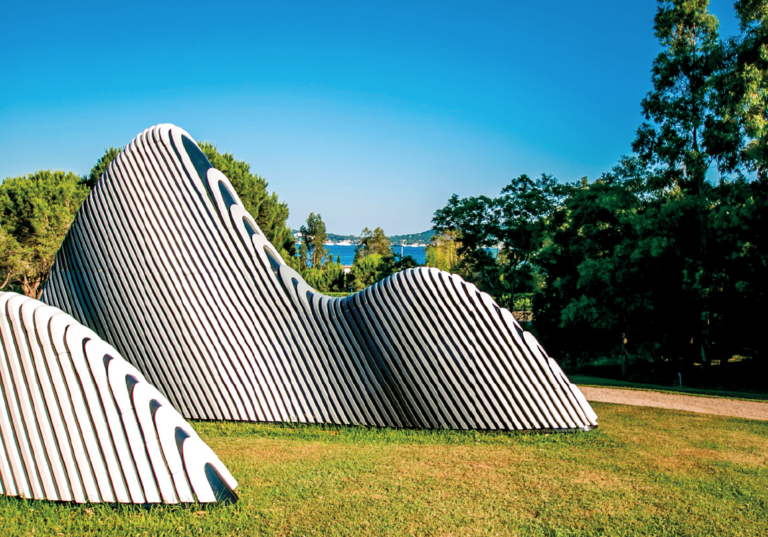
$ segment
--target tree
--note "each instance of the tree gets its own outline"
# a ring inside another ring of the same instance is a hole
[[[693,322],[692,315],[681,314],[690,302],[684,295],[683,276],[683,257],[678,246],[686,242],[676,240],[684,229],[679,202],[691,202],[676,192],[649,193],[647,171],[637,159],[625,158],[613,170],[592,183],[584,180],[564,185],[565,199],[548,221],[547,236],[536,259],[545,283],[535,297],[536,326],[551,339],[552,351],[575,358],[613,355],[618,357],[625,374],[631,356],[640,356],[649,361],[676,354],[672,347],[680,340],[671,341],[669,335],[690,333],[690,328],[682,325],[685,321]]]
[[[379,281],[401,271],[414,268],[420,266],[412,255],[403,256],[393,253],[394,254],[384,257],[383,257],[381,269],[377,273],[377,279],[374,281]]]
[[[497,210],[497,200],[486,196],[460,198],[454,194],[445,207],[436,211],[433,217],[434,229],[438,236],[442,235],[444,239],[451,236],[454,240],[454,244],[446,244],[448,253],[452,246],[456,247],[456,257],[460,264],[453,269],[467,280],[476,284],[479,288],[500,300],[506,289],[495,258],[489,250],[497,246],[501,216]]]
[[[327,239],[326,228],[320,214],[310,213],[306,221],[306,224],[301,226],[300,231],[301,234],[302,246],[306,248],[309,263],[313,267],[318,268],[322,266],[322,262],[326,255],[326,250],[324,244]]]
[[[562,190],[553,175],[543,173],[535,181],[524,174],[514,179],[502,190],[501,195],[496,201],[496,211],[500,216],[500,225],[497,231],[499,250],[497,263],[501,268],[500,278],[507,283],[509,299],[505,303],[510,301],[515,292],[533,290],[537,269],[536,257],[542,246],[545,230],[549,219],[562,202]]]
[[[0,184],[0,267],[0,282],[4,286],[17,284],[28,297],[38,298],[62,241],[80,206],[90,191],[82,182],[80,177],[71,172],[53,171],[46,170],[23,176],[7,179]]]
[[[535,257],[540,248],[546,222],[561,200],[556,178],[543,173],[536,181],[524,174],[513,179],[503,188],[499,197],[491,198],[484,196],[464,198],[453,195],[445,207],[436,211],[433,220],[435,230],[440,233],[435,240],[437,244],[428,251],[428,263],[444,264],[476,284],[504,305],[511,305],[515,291],[530,290],[535,272]],[[441,255],[446,260],[437,260]],[[451,251],[455,245],[456,253]]]
[[[400,256],[394,253],[390,240],[385,234],[382,228],[378,227],[372,231],[366,227],[362,231],[355,250],[355,255],[346,284],[359,291],[397,272],[418,266],[418,264],[412,256]]]
[[[671,373],[716,359],[722,363],[735,354],[757,357],[767,354],[759,326],[763,318],[756,314],[768,294],[768,260],[763,221],[768,213],[768,185],[765,162],[768,151],[768,28],[768,0],[740,0],[737,5],[745,34],[725,45],[717,38],[717,20],[707,12],[706,0],[660,1],[654,27],[664,49],[652,65],[653,89],[642,102],[646,121],[639,127],[633,147],[637,157],[623,157],[615,168],[591,183],[585,179],[561,185],[545,174],[537,182],[524,175],[516,178],[495,198],[454,196],[434,216],[435,229],[442,233],[427,250],[427,264],[461,272],[504,305],[508,294],[528,286],[534,290],[535,329],[547,339],[547,349],[562,358],[617,356],[626,375],[630,363],[669,381]],[[717,184],[706,180],[711,168],[721,173]],[[744,170],[757,170],[757,180],[747,180]],[[495,260],[487,253],[495,244],[499,250]]]
[[[360,258],[354,262],[350,270],[350,275],[355,291],[360,291],[384,278],[385,265],[384,258],[381,254],[375,253]]]
[[[657,167],[664,172],[660,176],[667,185],[676,184],[696,195],[702,192],[707,172],[715,155],[707,151],[708,140],[719,136],[713,129],[715,125],[707,120],[715,115],[710,105],[713,98],[713,78],[718,68],[721,57],[717,18],[707,11],[708,0],[659,0],[654,23],[655,35],[665,49],[654,60],[652,71],[653,88],[642,101],[642,109],[646,120],[638,130],[633,148],[646,162]]]
[[[302,236],[302,241],[299,248],[300,272],[306,269],[308,265],[309,255],[309,249],[306,242]]]
[[[123,148],[115,148],[110,146],[107,150],[106,148],[104,154],[91,169],[89,175],[83,178],[83,181],[89,189],[93,188],[101,177],[106,171],[109,165],[121,152]]]
[[[459,273],[461,270],[461,261],[457,250],[461,248],[461,240],[458,232],[451,230],[446,230],[431,236],[430,244],[425,247],[426,262],[426,266],[436,268],[453,273]]]
[[[718,164],[722,173],[732,169],[734,151],[740,143],[731,123],[722,121],[717,113],[716,76],[724,55],[718,36],[718,20],[707,11],[708,0],[659,0],[654,24],[655,34],[665,48],[654,61],[652,72],[653,89],[641,102],[646,120],[638,130],[633,148],[648,166],[653,167],[658,182],[656,188],[679,188],[684,196],[691,198],[696,202],[687,206],[698,223],[695,233],[699,252],[692,257],[686,271],[689,276],[686,283],[695,291],[697,305],[693,310],[698,318],[698,330],[693,334],[692,357],[699,355],[706,361],[707,331],[710,323],[708,301],[711,283],[707,259],[707,189],[706,174],[712,164]]]
[[[325,262],[319,267],[313,267],[305,268],[302,275],[307,283],[316,290],[323,293],[330,292],[344,292],[348,290],[343,266],[339,263],[334,262],[329,255]]]
[[[23,269],[24,254],[23,250],[14,237],[7,232],[4,227],[0,226],[0,290],[6,288],[12,281],[17,282],[21,276]]]
[[[230,181],[247,211],[253,216],[260,228],[267,238],[273,245],[282,250],[284,258],[292,258],[296,255],[295,244],[291,230],[286,224],[289,212],[286,202],[280,202],[276,193],[268,193],[267,188],[268,184],[264,177],[251,173],[250,166],[247,162],[238,160],[230,153],[220,153],[215,145],[210,142],[202,142],[198,145],[212,165],[223,173]]]
[[[725,113],[731,113],[738,119],[744,143],[742,158],[748,169],[756,171],[760,180],[768,180],[768,0],[738,0],[735,5],[743,35],[729,41],[732,64],[728,65],[721,78],[724,82],[717,94],[735,98],[724,100]]]
[[[382,228],[378,227],[373,231],[365,227],[361,233],[357,246],[355,248],[355,260],[376,253],[384,257],[392,255],[391,243],[390,239],[386,236]]]
[[[744,177],[720,183],[714,191],[713,207],[709,220],[711,258],[717,261],[712,264],[712,295],[710,299],[711,318],[710,335],[712,354],[715,359],[721,359],[721,364],[728,363],[723,360],[735,355],[761,357],[765,363],[767,345],[762,334],[763,317],[757,314],[768,299],[768,226],[765,220],[768,213],[768,184],[764,181],[747,181]]]

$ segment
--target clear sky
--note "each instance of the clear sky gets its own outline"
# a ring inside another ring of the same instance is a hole
[[[621,154],[627,154],[641,117],[639,103],[650,87],[650,66],[659,49],[651,28],[656,4],[650,0],[458,2],[259,2],[189,2],[10,2],[4,5],[0,47],[0,179],[43,169],[63,169],[85,174],[108,146],[125,146],[137,133],[157,123],[171,122],[248,162],[290,206],[289,224],[297,229],[310,212],[320,213],[331,233],[358,234],[362,228],[380,226],[389,234],[422,232],[430,227],[432,214],[452,195],[496,195],[513,176],[548,172],[565,182],[609,171]],[[714,0],[709,9],[721,20],[721,36],[738,32],[731,0]]]

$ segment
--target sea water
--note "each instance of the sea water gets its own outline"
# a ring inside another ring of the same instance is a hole
[[[342,265],[352,265],[354,259],[355,249],[355,245],[325,245],[326,251],[332,255],[335,262],[338,255]],[[396,255],[411,256],[415,259],[418,264],[423,265],[426,261],[425,246],[407,246],[393,245],[392,248]]]

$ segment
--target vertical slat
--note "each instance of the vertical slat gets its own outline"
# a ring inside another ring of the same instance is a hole
[[[5,358],[0,366],[0,376],[2,380],[6,402],[9,412],[9,419],[4,428],[4,436],[8,450],[11,454],[10,464],[13,471],[16,487],[20,495],[25,498],[40,497],[42,490],[36,471],[30,442],[24,426],[23,409],[28,402],[24,400],[25,388],[19,374],[19,358],[16,343],[11,325],[13,316],[19,318],[14,306],[20,306],[24,297],[14,296],[6,296],[6,301],[0,302],[0,306],[4,306],[3,310],[4,315],[0,316],[0,337],[3,341],[5,352]]]

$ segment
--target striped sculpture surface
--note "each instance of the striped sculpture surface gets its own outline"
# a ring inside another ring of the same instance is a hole
[[[582,395],[529,333],[523,331],[512,315],[471,284],[454,275],[431,268],[408,269],[347,298],[329,298],[310,288],[297,272],[287,266],[245,209],[224,174],[213,168],[190,136],[183,129],[165,124],[143,131],[111,164],[78,213],[57,257],[41,299],[62,309],[109,341],[188,418],[200,419],[331,423],[404,427],[519,430],[588,429],[597,426],[597,417]]]
[[[82,502],[158,503],[234,501],[236,482],[217,457],[166,399],[111,346],[67,314],[56,308],[14,293],[0,292],[0,494],[27,498]]]

